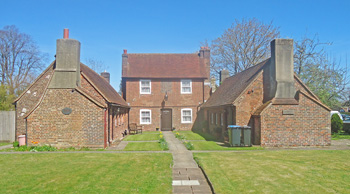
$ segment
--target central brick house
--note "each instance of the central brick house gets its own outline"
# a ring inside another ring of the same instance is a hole
[[[330,109],[322,103],[316,95],[294,74],[293,67],[293,40],[289,39],[277,39],[271,42],[271,58],[268,59],[231,77],[221,80],[222,84],[201,107],[201,113],[202,117],[197,119],[204,121],[206,125],[203,125],[202,130],[213,135],[222,140],[228,140],[227,125],[251,126],[253,143],[257,145],[270,147],[275,146],[325,146],[330,145],[331,141],[330,114]]]
[[[174,128],[182,130],[191,130],[200,104],[204,103],[209,96],[210,89],[209,85],[210,63],[210,50],[206,47],[202,47],[199,52],[187,54],[146,54],[128,53],[125,49],[122,58],[122,85],[123,97],[131,108],[129,114],[129,122],[138,124],[143,126],[144,130],[155,130],[159,128],[164,131]]]

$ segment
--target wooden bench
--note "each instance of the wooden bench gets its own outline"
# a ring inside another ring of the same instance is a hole
[[[136,134],[141,133],[142,135],[143,126],[138,125],[135,123],[130,123],[129,126],[129,134]]]

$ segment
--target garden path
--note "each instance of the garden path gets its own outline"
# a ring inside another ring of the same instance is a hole
[[[213,193],[209,185],[205,176],[194,160],[191,152],[187,150],[185,146],[175,137],[173,133],[167,131],[163,133],[165,138],[167,142],[169,147],[169,151],[173,154],[173,164],[174,162],[173,169],[173,193],[176,194],[182,193],[185,194],[209,194]]]

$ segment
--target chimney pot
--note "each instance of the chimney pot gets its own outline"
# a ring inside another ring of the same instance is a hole
[[[125,49],[123,50],[124,54],[127,54],[127,49]]]
[[[64,37],[62,38],[66,39],[69,39],[69,29],[65,28],[67,29],[64,29]]]

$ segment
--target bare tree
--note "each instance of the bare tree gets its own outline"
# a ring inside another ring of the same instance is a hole
[[[295,41],[294,50],[294,68],[295,72],[301,79],[320,99],[323,103],[334,109],[338,109],[341,105],[341,101],[343,97],[343,92],[345,91],[346,87],[349,82],[348,77],[347,67],[341,66],[341,61],[338,61],[334,58],[330,58],[325,50],[324,45],[331,45],[331,43],[324,43],[320,42],[316,34],[313,38],[309,38],[306,36],[299,41]]]
[[[100,73],[106,71],[108,69],[108,65],[107,67],[103,62],[104,61],[97,60],[92,58],[88,58],[86,59],[85,60],[85,64],[91,68],[93,70],[98,73]]]
[[[223,69],[229,70],[231,74],[235,74],[257,64],[270,56],[270,42],[274,39],[279,37],[279,28],[273,26],[272,22],[266,24],[254,18],[250,19],[235,20],[231,27],[224,32],[222,36],[212,41],[210,48],[212,57],[211,66],[212,73],[216,74]]]
[[[0,32],[0,85],[5,85],[8,87],[8,91],[9,95],[17,94],[27,87],[27,85],[33,81],[37,75],[42,69],[44,65],[43,60],[45,59],[45,55],[42,54],[33,40],[29,35],[22,33],[14,26],[5,26]]]

